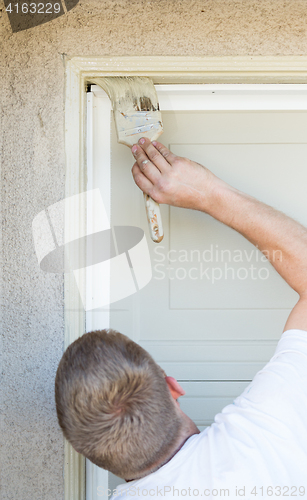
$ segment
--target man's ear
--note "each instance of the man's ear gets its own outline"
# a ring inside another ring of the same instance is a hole
[[[183,389],[174,377],[166,376],[165,379],[166,382],[173,398],[176,400],[181,396],[185,395],[185,391]]]

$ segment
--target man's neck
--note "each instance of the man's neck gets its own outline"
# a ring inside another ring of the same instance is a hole
[[[189,418],[185,425],[184,425],[179,437],[174,445],[168,452],[166,456],[160,459],[160,460],[144,471],[143,470],[142,474],[132,479],[125,479],[126,482],[129,482],[143,478],[156,471],[166,464],[171,461],[174,457],[181,449],[189,438],[194,435],[200,433],[199,429],[196,426]]]
[[[175,451],[168,459],[161,463],[160,464],[156,470],[157,470],[161,467],[166,464],[170,461],[171,461],[174,456],[179,452],[187,441],[192,435],[199,434],[200,432],[198,429],[197,430],[193,432],[184,439],[180,445]]]

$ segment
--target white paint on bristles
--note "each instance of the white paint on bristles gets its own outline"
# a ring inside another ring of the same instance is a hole
[[[113,109],[118,140],[118,142],[126,145],[130,147],[137,142],[142,137],[147,137],[152,141],[158,138],[163,131],[162,118],[159,108],[158,97],[153,83],[151,79],[146,77],[101,77],[92,79],[92,82],[100,86],[108,95],[111,101]]]

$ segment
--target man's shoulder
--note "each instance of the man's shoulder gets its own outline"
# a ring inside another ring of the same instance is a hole
[[[307,355],[307,331],[303,330],[295,329],[290,329],[285,331],[284,331],[278,343],[273,357],[271,361],[275,359],[279,354],[289,352],[294,352]]]

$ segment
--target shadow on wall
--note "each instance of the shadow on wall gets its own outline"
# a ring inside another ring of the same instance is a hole
[[[79,0],[56,0],[46,1],[36,0],[27,2],[23,0],[19,0],[11,2],[8,0],[4,0],[5,8],[9,18],[10,23],[13,33],[29,29],[53,20],[65,14],[76,6],[79,2]]]

